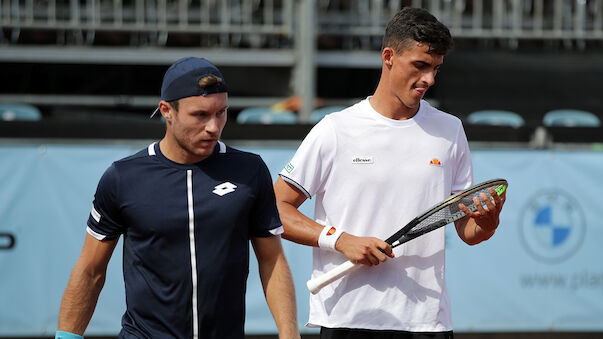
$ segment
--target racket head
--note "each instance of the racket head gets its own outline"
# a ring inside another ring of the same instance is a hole
[[[392,247],[396,247],[410,240],[463,218],[466,214],[460,209],[459,204],[465,205],[469,210],[473,211],[477,210],[477,207],[472,199],[484,192],[492,201],[494,199],[488,189],[493,188],[499,197],[506,189],[509,183],[504,179],[499,178],[490,180],[480,183],[453,195],[440,203],[429,209],[413,220],[394,235],[386,240]]]

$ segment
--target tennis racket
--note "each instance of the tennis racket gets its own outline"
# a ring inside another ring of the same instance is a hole
[[[437,204],[412,220],[389,238],[384,241],[393,248],[462,218],[466,215],[459,207],[459,204],[463,204],[471,211],[478,210],[472,198],[484,193],[493,201],[493,197],[489,194],[489,188],[493,188],[499,196],[506,190],[508,184],[506,180],[502,179],[494,179],[480,183],[460,192]],[[346,274],[362,265],[347,261],[324,274],[308,281],[307,286],[311,293],[315,294],[322,288]]]

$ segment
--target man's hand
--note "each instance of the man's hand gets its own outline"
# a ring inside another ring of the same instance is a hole
[[[485,193],[481,193],[479,197],[474,197],[473,200],[476,206],[476,211],[472,212],[464,204],[459,204],[459,208],[468,216],[455,222],[455,226],[459,235],[464,242],[470,245],[475,245],[492,237],[499,224],[499,217],[506,198],[506,190],[499,196],[492,187],[488,190],[493,199],[492,201]]]
[[[472,199],[477,208],[474,212],[468,210],[463,204],[459,205],[460,209],[468,216],[474,219],[475,223],[486,233],[493,233],[499,225],[499,216],[505,201],[506,195],[506,189],[500,197],[493,188],[489,188],[489,194],[493,197],[493,201],[484,193],[480,194],[479,199],[477,196]]]
[[[357,264],[362,264],[370,266],[378,264],[387,260],[387,257],[394,258],[391,246],[385,242],[377,238],[371,237],[359,237],[343,232],[335,244],[336,250],[342,253],[351,261]]]

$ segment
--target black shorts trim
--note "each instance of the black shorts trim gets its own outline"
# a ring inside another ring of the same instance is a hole
[[[346,328],[331,328],[321,327],[320,334],[320,339],[454,339],[453,331],[439,332],[411,332],[405,331],[383,330],[354,329]]]

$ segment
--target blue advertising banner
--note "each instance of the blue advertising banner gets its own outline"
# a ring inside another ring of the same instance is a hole
[[[450,241],[447,247],[448,269],[448,281],[453,307],[453,322],[457,330],[490,331],[603,331],[603,256],[600,243],[603,238],[603,211],[598,194],[602,190],[603,153],[580,151],[473,151],[476,181],[492,177],[505,177],[509,182],[506,205],[501,216],[501,223],[494,237],[482,244],[472,247],[462,244],[456,236],[452,235],[453,227],[448,228]]]
[[[447,226],[447,280],[452,302],[455,331],[603,331],[603,265],[599,243],[603,238],[603,212],[597,192],[602,191],[603,152],[544,150],[472,150],[476,182],[501,176],[509,181],[506,205],[501,216],[501,225],[492,239],[476,246],[468,246],[460,241],[453,227]],[[0,145],[0,269],[0,336],[33,336],[52,335],[56,329],[61,296],[84,240],[86,224],[97,182],[111,162],[131,154],[146,146],[142,144],[119,145],[24,144]],[[109,266],[107,279],[95,313],[86,333],[90,335],[114,335],[119,331],[121,316],[125,309],[123,281],[121,270],[121,245],[118,245]],[[265,302],[257,272],[257,263],[252,255],[248,283],[246,332],[252,334],[277,332]],[[308,312],[308,294],[305,284],[311,269],[311,249],[283,240],[296,285],[299,324],[305,324]],[[262,156],[276,180],[277,174],[293,155],[295,147],[241,147]],[[302,205],[302,212],[312,216],[313,200]],[[305,333],[316,333],[311,330],[302,328]]]

